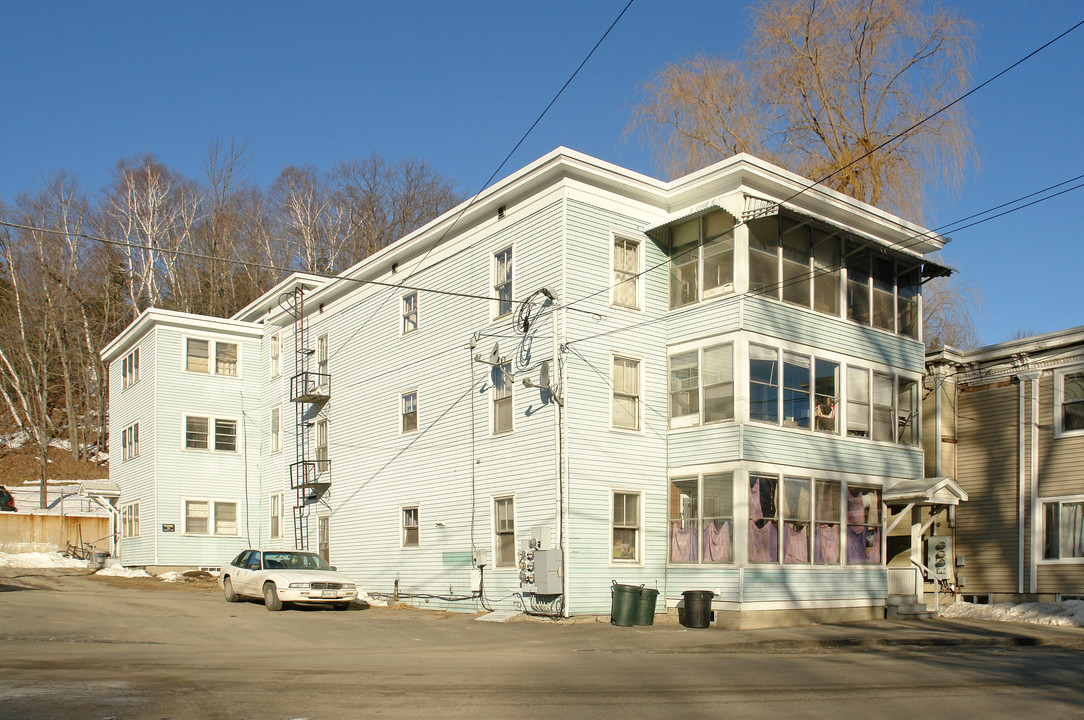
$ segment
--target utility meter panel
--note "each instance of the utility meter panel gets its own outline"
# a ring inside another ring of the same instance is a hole
[[[530,539],[522,541],[522,547],[518,554],[518,561],[520,585],[525,591],[539,595],[560,595],[563,591],[560,571],[561,563],[561,550],[550,545],[551,539],[549,528],[543,527],[532,528]]]
[[[952,540],[951,536],[931,536],[927,541],[927,564],[930,579],[947,580],[951,578],[952,559],[953,555]]]

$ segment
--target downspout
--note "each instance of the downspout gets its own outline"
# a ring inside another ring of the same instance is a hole
[[[1039,393],[1039,383],[1042,371],[1036,370],[1029,374],[1031,401],[1031,420],[1030,424],[1031,440],[1030,465],[1030,526],[1031,538],[1029,571],[1029,593],[1037,593],[1037,564],[1036,559],[1039,525],[1037,521],[1038,493],[1039,415],[1040,410]]]
[[[1019,409],[1018,508],[1019,538],[1018,593],[1024,594],[1025,546],[1025,521],[1027,506],[1027,482],[1030,474],[1030,499],[1031,511],[1029,521],[1030,526],[1031,558],[1027,565],[1029,572],[1029,592],[1036,593],[1036,585],[1034,553],[1037,525],[1035,521],[1035,508],[1037,501],[1038,441],[1038,415],[1039,409],[1038,386],[1041,370],[1030,370],[1016,374],[1019,381]],[[1025,452],[1030,433],[1031,453]],[[1029,393],[1024,393],[1024,380],[1028,381]],[[1030,402],[1025,410],[1025,397],[1030,393]]]
[[[1025,466],[1026,423],[1025,412],[1025,385],[1021,374],[1018,384],[1018,503],[1017,511],[1018,523],[1018,574],[1017,593],[1022,595],[1024,584],[1024,524],[1026,471]]]

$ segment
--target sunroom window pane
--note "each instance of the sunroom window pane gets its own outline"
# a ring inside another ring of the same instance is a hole
[[[778,401],[778,390],[780,381],[778,355],[776,349],[750,344],[750,419],[777,423],[779,416]]]
[[[783,422],[784,426],[795,427],[806,429],[810,428],[811,404],[811,362],[809,357],[790,353],[784,353],[784,395]]]
[[[704,413],[706,422],[710,422],[734,419],[733,363],[732,344],[726,344],[704,349],[703,354]]]
[[[704,223],[705,241],[703,247],[703,259],[704,297],[730,292],[733,288],[734,254],[733,219],[727,214],[720,211],[705,216]]]
[[[895,277],[895,265],[893,259],[881,258],[875,258],[874,262],[873,289],[873,326],[888,330],[894,330],[894,326],[896,311],[894,291]]]
[[[891,442],[895,441],[893,406],[893,400],[894,380],[893,376],[875,373],[873,377],[873,440]]]
[[[870,420],[869,385],[869,371],[865,369],[847,367],[847,405],[846,409],[847,425],[847,435],[853,437],[869,437]]]
[[[699,218],[675,226],[672,231],[672,237],[670,267],[670,307],[675,308],[697,302],[699,298],[698,279],[699,251]]]
[[[868,251],[853,243],[848,242],[846,259],[847,277],[847,304],[848,318],[865,325],[870,325],[870,255]]]
[[[675,355],[670,358],[670,380],[669,384],[670,404],[670,415],[671,421],[681,418],[696,422],[699,418],[699,386],[698,355],[695,351]]]
[[[749,233],[749,292],[777,298],[779,294],[778,239],[778,220],[775,216],[750,220],[747,225]]]
[[[815,363],[815,395],[814,399],[815,429],[822,432],[838,433],[839,378],[839,363],[816,358]]]
[[[781,239],[782,243],[783,286],[782,291],[784,300],[807,307],[810,307],[810,267],[811,249],[808,225],[800,225],[794,221],[784,219]]]
[[[814,309],[835,316],[839,316],[840,294],[840,242],[838,238],[822,231],[813,230],[813,239]]]

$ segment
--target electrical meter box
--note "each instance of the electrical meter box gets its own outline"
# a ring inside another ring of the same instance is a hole
[[[951,576],[952,559],[953,555],[952,540],[951,536],[931,536],[927,541],[927,566],[929,570],[929,579],[948,580]]]
[[[558,595],[563,592],[560,574],[561,556],[561,549],[548,549],[546,550],[536,550],[534,554],[534,574],[535,578],[534,585],[534,593],[542,595]]]

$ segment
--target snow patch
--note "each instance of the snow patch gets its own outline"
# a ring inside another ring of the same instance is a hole
[[[174,571],[169,571],[156,576],[161,580],[165,582],[185,582],[186,578],[182,572]]]
[[[126,568],[118,564],[99,570],[95,575],[100,575],[116,577],[135,578],[144,578],[151,577],[146,571],[140,568]]]
[[[50,552],[46,553],[38,552],[11,554],[0,552],[0,567],[25,568],[85,568],[89,566],[86,561],[67,557],[58,552]]]
[[[942,617],[999,621],[1006,622],[1020,622],[1051,625],[1084,627],[1084,600],[1067,600],[1054,603],[1023,603],[975,604],[963,602],[953,603],[942,610]]]
[[[387,602],[382,600],[376,599],[369,596],[363,591],[359,589],[357,600],[360,604],[362,602],[371,606],[380,607],[387,607]]]

